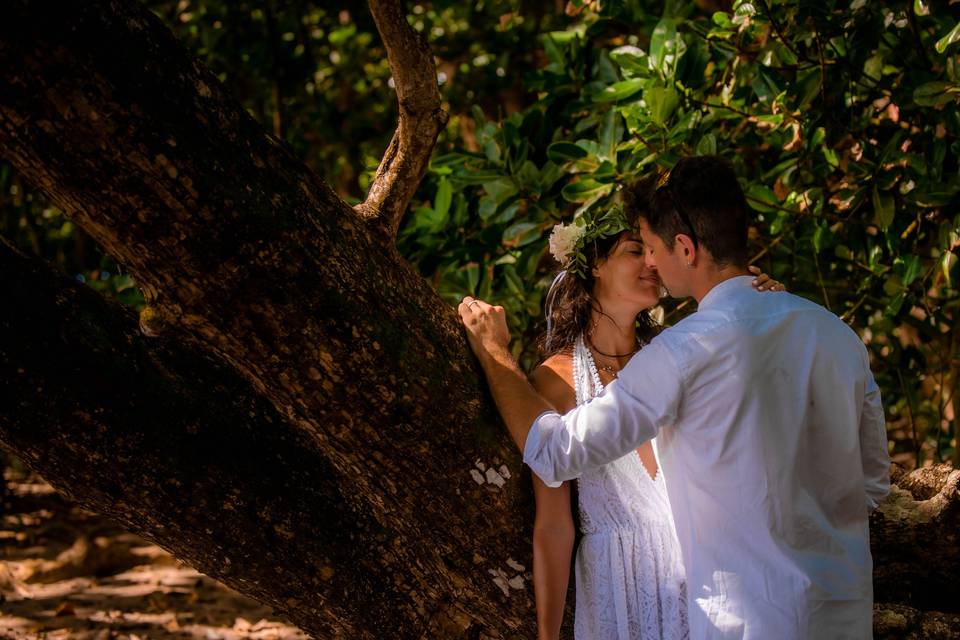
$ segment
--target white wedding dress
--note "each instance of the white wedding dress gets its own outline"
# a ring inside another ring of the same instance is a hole
[[[577,480],[582,537],[577,554],[575,567],[576,579],[575,637],[579,640],[685,639],[689,637],[684,569],[662,474],[658,471],[656,479],[650,477],[637,452],[633,451],[620,459],[585,473]],[[574,389],[578,406],[604,390],[595,363],[581,336],[575,344],[573,356]]]

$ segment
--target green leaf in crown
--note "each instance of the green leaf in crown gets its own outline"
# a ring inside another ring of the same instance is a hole
[[[624,214],[622,203],[615,203],[604,209],[587,210],[569,224],[559,223],[554,226],[549,239],[549,248],[552,255],[560,264],[561,268],[575,274],[581,278],[585,278],[588,261],[586,250],[599,240],[617,235],[631,228]]]

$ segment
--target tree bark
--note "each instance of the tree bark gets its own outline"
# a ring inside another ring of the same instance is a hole
[[[378,525],[369,510],[351,510],[335,481],[333,469],[308,436],[290,424],[242,378],[218,361],[185,346],[173,334],[150,340],[141,336],[135,314],[34,259],[27,258],[0,239],[0,269],[9,284],[0,322],[0,404],[7,409],[0,416],[0,439],[28,465],[42,473],[61,493],[89,508],[111,516],[127,528],[155,541],[192,565],[274,605],[308,628],[323,625],[351,630],[351,622],[334,607],[323,607],[317,621],[296,606],[318,577],[345,595],[370,584],[379,560],[353,541]],[[269,588],[271,584],[287,584],[286,598]]]
[[[897,603],[921,610],[960,613],[960,500],[957,495],[960,484],[960,472],[947,464],[929,468],[919,468],[907,474],[895,467],[892,477],[895,483],[889,496],[871,516],[871,545],[874,558],[874,576],[875,600],[880,603]]]
[[[274,509],[259,514],[258,526],[295,531],[270,563],[314,565],[311,582],[294,581],[280,568],[271,579],[262,572],[265,551],[228,554],[228,549],[244,549],[249,528],[214,528],[214,537],[201,526],[162,527],[140,512],[144,494],[156,490],[156,480],[121,471],[136,457],[117,458],[111,450],[98,453],[112,460],[101,470],[114,480],[111,504],[104,496],[96,508],[128,523],[143,518],[142,534],[171,549],[218,543],[201,569],[215,577],[236,576],[230,583],[285,610],[307,612],[292,619],[319,637],[375,638],[387,627],[397,637],[527,637],[532,627],[530,588],[524,576],[529,507],[518,483],[519,458],[501,432],[454,313],[396,253],[392,238],[374,234],[359,216],[228,97],[212,74],[188,57],[161,23],[143,7],[125,2],[61,3],[18,0],[7,6],[0,30],[0,152],[135,276],[150,304],[139,320],[147,334],[172,333],[233,370],[275,409],[298,439],[322,457],[336,520],[326,527],[352,533],[321,553],[297,522],[301,507],[278,489]],[[205,467],[193,465],[168,481],[190,488],[206,474]],[[286,475],[295,459],[270,460],[248,472]],[[221,520],[224,501],[217,499],[197,505],[203,519]],[[24,417],[7,407],[6,424]],[[356,579],[324,580],[332,572]],[[357,553],[368,561],[354,564]]]

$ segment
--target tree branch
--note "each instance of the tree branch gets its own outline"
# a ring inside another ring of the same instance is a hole
[[[369,0],[370,9],[386,49],[399,103],[399,120],[397,129],[382,159],[365,201],[354,208],[364,218],[376,222],[391,239],[395,237],[406,209],[424,174],[437,137],[447,122],[448,114],[442,109],[434,60],[426,40],[408,24],[402,0]]]

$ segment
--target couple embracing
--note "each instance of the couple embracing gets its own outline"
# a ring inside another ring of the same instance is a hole
[[[547,295],[548,330],[542,345],[543,363],[527,378],[512,358],[503,310],[467,296],[458,309],[507,428],[535,475],[534,577],[540,638],[558,636],[574,536],[568,482],[576,478],[582,537],[576,560],[576,637],[580,640],[653,638],[744,639],[870,638],[872,634],[872,567],[867,516],[889,489],[887,441],[883,409],[863,343],[841,320],[820,306],[790,294],[759,292],[781,287],[747,270],[747,205],[731,166],[719,157],[684,158],[654,184],[625,189],[624,208],[598,215],[574,238],[552,243],[565,268]],[[659,301],[662,288],[675,298],[695,297],[699,310],[670,328],[661,328],[646,312]]]

